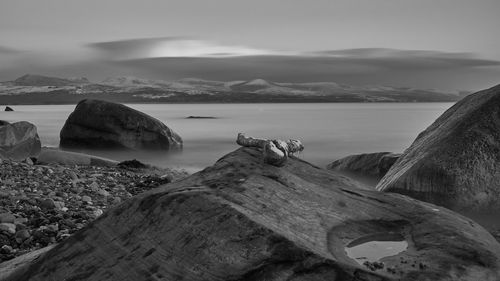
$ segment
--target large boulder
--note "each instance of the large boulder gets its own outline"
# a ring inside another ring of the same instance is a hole
[[[9,158],[17,160],[25,159],[25,158],[38,155],[41,149],[41,143],[38,135],[36,126],[26,121],[20,121],[22,122],[11,123],[1,123],[0,128],[0,157]]]
[[[420,133],[413,143],[392,167],[377,186],[378,190],[405,194],[415,198],[441,205],[461,212],[478,211],[482,212],[500,210],[500,85],[495,87],[467,96],[449,109],[424,131]]]
[[[378,152],[376,153],[369,153],[352,155],[342,158],[331,163],[327,165],[327,169],[340,172],[344,172],[349,173],[358,174],[362,176],[373,177],[377,179],[381,179],[385,175],[389,169],[397,160],[401,154],[394,153],[388,152]]]
[[[182,138],[160,121],[150,116],[121,104],[98,100],[85,99],[79,102],[75,109],[70,115],[66,121],[60,133],[60,147],[67,148],[108,149],[156,150],[177,150],[182,149]]]
[[[283,168],[261,163],[262,152],[252,148],[241,148],[217,161],[214,165],[183,180],[163,186],[122,203],[30,264],[5,277],[5,280],[174,280],[207,281],[238,280],[243,281],[318,280],[500,280],[500,246],[488,232],[474,222],[445,209],[400,195],[358,189],[355,183],[335,173],[319,168],[293,157],[289,158]],[[346,249],[373,242],[374,234],[386,240],[399,239],[407,244],[407,249],[397,254],[388,254],[380,260],[385,264],[364,263],[348,256]]]

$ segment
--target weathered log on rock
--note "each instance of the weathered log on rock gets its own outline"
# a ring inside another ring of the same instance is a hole
[[[262,149],[263,153],[263,159],[265,163],[270,164],[276,166],[283,166],[289,155],[303,151],[304,147],[299,140],[290,140],[286,141],[278,140],[273,140],[261,139],[249,137],[245,137],[243,133],[239,133],[237,137],[237,144],[246,147],[253,147]]]
[[[414,200],[406,196],[358,189],[352,181],[335,173],[314,166],[291,156],[282,168],[261,162],[261,151],[253,148],[242,148],[223,157],[212,166],[187,178],[133,198],[110,210],[88,226],[61,243],[29,266],[20,269],[6,280],[187,280],[191,281],[234,280],[246,281],[269,280],[320,281],[349,280],[500,280],[500,246],[490,234],[477,224],[444,208]],[[396,255],[383,258],[385,268],[372,270],[348,257],[344,248],[355,240],[366,239],[374,234],[386,234],[390,237],[400,235],[408,244],[408,249]]]
[[[483,212],[500,212],[500,85],[468,96],[458,102],[444,113],[431,125],[424,131],[420,133],[413,143],[392,167],[378,185],[377,189],[381,191],[395,192],[411,196],[418,199],[441,205],[460,212],[478,211]]]
[[[363,176],[373,177],[379,180],[385,175],[390,168],[397,160],[401,155],[396,153],[386,152],[378,152],[376,153],[369,153],[352,155],[342,158],[331,163],[327,167],[327,169],[340,172],[344,172],[356,174]]]

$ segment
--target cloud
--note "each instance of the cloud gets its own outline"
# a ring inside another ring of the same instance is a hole
[[[147,38],[105,42],[89,44],[89,46],[96,50],[100,51],[102,55],[112,60],[140,59],[143,58],[166,57],[227,57],[242,56],[265,55],[275,54],[269,50],[253,48],[244,46],[227,45],[219,44],[215,42],[185,37],[165,37],[163,38]]]
[[[392,56],[384,57],[370,57],[366,58],[350,57],[295,55],[277,56],[272,54],[262,56],[241,56],[222,58],[192,57],[174,58],[152,58],[118,61],[116,65],[130,69],[135,69],[137,73],[143,73],[147,77],[152,77],[164,79],[175,79],[187,77],[195,77],[212,80],[245,80],[257,78],[280,82],[306,82],[329,81],[357,85],[391,85],[395,86],[425,88],[438,88],[460,90],[475,90],[499,83],[500,63],[496,61],[480,60],[470,58],[442,57],[436,60],[429,57],[413,57],[397,58]]]
[[[210,58],[227,59],[227,62],[217,62],[209,60],[211,64],[215,63],[219,65],[226,64],[234,68],[238,68],[232,63],[245,61],[246,66],[242,64],[241,69],[248,69],[248,66],[254,65],[263,72],[269,72],[264,67],[274,69],[284,66],[295,68],[305,68],[314,65],[310,73],[318,73],[318,70],[324,70],[325,74],[332,74],[373,73],[379,71],[401,71],[405,72],[430,71],[481,67],[500,66],[500,61],[481,59],[470,53],[444,52],[429,50],[404,50],[384,48],[365,48],[308,52],[284,52],[240,46],[218,44],[210,41],[184,37],[165,37],[163,38],[151,38],[124,40],[90,44],[89,46],[98,51],[98,55],[104,60],[119,61],[133,61],[160,58],[185,58],[188,64],[193,63],[187,59],[198,58]],[[269,65],[265,63],[266,59],[280,65]],[[283,69],[285,73],[295,72],[289,69]],[[134,61],[123,65],[134,65]],[[307,72],[305,76],[310,77]]]
[[[440,88],[454,90],[476,90],[500,83],[500,61],[477,58],[474,54],[450,52],[372,48],[318,51],[314,52],[286,52],[231,45],[225,45],[199,39],[183,37],[165,37],[102,42],[90,44],[79,53],[63,55],[59,53],[43,56],[39,53],[30,55],[23,53],[21,58],[0,65],[0,79],[13,79],[17,74],[34,73],[68,76],[86,76],[93,80],[97,80],[112,76],[127,75],[155,79],[172,80],[189,77],[226,81],[233,80],[247,80],[257,78],[280,82],[308,82],[327,81],[357,85],[369,84],[424,88]]]
[[[500,65],[500,61],[483,59],[477,58],[473,53],[457,52],[446,52],[427,50],[403,50],[383,48],[359,48],[357,49],[334,50],[328,51],[322,51],[307,53],[311,56],[315,56],[333,58],[339,61],[348,61],[387,68],[438,69],[464,67],[479,67],[496,66]]]

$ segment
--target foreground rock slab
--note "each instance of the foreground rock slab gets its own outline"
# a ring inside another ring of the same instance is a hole
[[[182,149],[182,138],[160,121],[150,116],[121,104],[98,100],[85,99],[79,102],[75,109],[70,115],[66,121],[60,133],[60,147],[65,148],[112,149],[155,150],[177,150]]]
[[[31,123],[24,121],[14,123],[2,122],[0,125],[0,158],[9,158],[19,160],[32,156],[36,156],[41,150],[41,143],[38,135],[36,126]]]
[[[262,152],[251,148],[242,148],[223,157],[212,166],[183,180],[163,186],[133,198],[106,212],[97,220],[64,241],[26,268],[21,269],[4,280],[236,280],[244,281],[263,280],[498,280],[500,276],[500,246],[489,233],[475,223],[446,209],[397,194],[390,194],[358,189],[351,180],[292,157],[281,167],[263,164],[261,158]],[[362,264],[346,255],[345,247],[354,241],[384,233],[400,236],[408,243],[408,249],[396,255],[383,258],[375,264]]]
[[[500,85],[495,87],[470,95],[458,102],[444,113],[430,126],[424,131],[420,133],[416,139],[389,171],[377,186],[378,190],[405,194],[421,200],[427,201],[459,211],[466,211],[491,212],[500,210]]]

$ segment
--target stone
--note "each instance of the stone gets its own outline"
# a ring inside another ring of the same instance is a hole
[[[51,224],[46,226],[46,230],[49,232],[55,233],[59,231],[59,227],[58,224]]]
[[[0,249],[0,252],[3,254],[11,254],[13,252],[13,248],[11,246],[7,245],[3,245]]]
[[[31,237],[31,236],[28,230],[27,229],[23,229],[16,232],[15,237],[17,243],[21,243],[27,239]]]
[[[92,217],[95,218],[96,218],[100,217],[103,213],[104,212],[100,209],[95,209],[92,213]]]
[[[17,225],[18,224],[26,224],[28,221],[28,219],[23,217],[18,217],[20,218],[15,218],[12,222]]]
[[[463,281],[500,280],[500,244],[480,225],[445,208],[418,201],[402,195],[360,189],[352,180],[290,156],[283,167],[278,167],[263,163],[261,151],[253,148],[242,148],[223,157],[213,165],[182,180],[171,183],[134,197],[111,209],[88,226],[78,231],[32,263],[7,276],[7,280],[59,280],[68,279],[141,281],[154,279],[202,281],[229,280],[251,281],[258,280],[276,281],[281,280],[428,280],[439,281],[459,279]],[[393,256],[388,256],[374,266],[375,272],[347,256],[345,249],[350,243],[371,237],[375,234],[399,235],[409,243],[407,249]],[[425,270],[419,270],[419,263],[426,264]],[[385,268],[397,268],[396,274]],[[404,265],[401,260],[410,261]]]
[[[74,110],[65,122],[60,134],[60,147],[66,148],[109,149],[150,150],[156,150],[165,151],[182,149],[182,138],[160,121],[150,116],[121,104],[98,100],[87,99],[79,102]]]
[[[57,210],[63,210],[61,209],[65,208],[65,206],[64,202],[60,201],[54,201],[54,208]]]
[[[9,234],[15,234],[16,232],[16,225],[12,223],[0,223],[0,231],[2,231]]]
[[[340,172],[350,173],[361,176],[372,177],[379,180],[386,174],[389,169],[397,160],[400,156],[400,154],[388,152],[379,152],[375,153],[369,153],[352,155],[342,158],[331,163],[327,165],[327,169]]]
[[[41,149],[41,143],[38,135],[36,126],[26,121],[22,121],[14,123],[0,126],[0,157],[9,158],[16,160],[22,160],[32,156],[37,156]]]
[[[88,203],[91,203],[92,202],[92,198],[89,196],[84,195],[83,197],[82,195],[81,201]]]
[[[101,196],[104,196],[105,197],[110,195],[111,194],[107,191],[103,189],[100,188],[95,192]]]
[[[40,208],[45,209],[54,209],[56,208],[56,204],[54,200],[50,198],[45,198],[47,199],[42,199],[39,204]]]
[[[29,165],[34,165],[34,163],[30,157],[29,157],[24,160],[22,161],[25,163]]]
[[[0,223],[14,223],[16,219],[16,217],[11,213],[0,213]]]
[[[500,209],[500,123],[497,118],[500,113],[500,85],[469,95],[451,107],[426,129],[418,135],[416,139],[378,184],[376,188],[380,191],[401,193],[417,199],[433,203],[465,214],[471,212],[487,212],[498,213]]]
[[[89,188],[93,191],[97,191],[99,188],[99,184],[98,186],[97,182],[93,181],[89,186]]]
[[[135,159],[131,160],[128,160],[118,163],[118,167],[123,168],[143,169],[149,167],[145,164]]]

